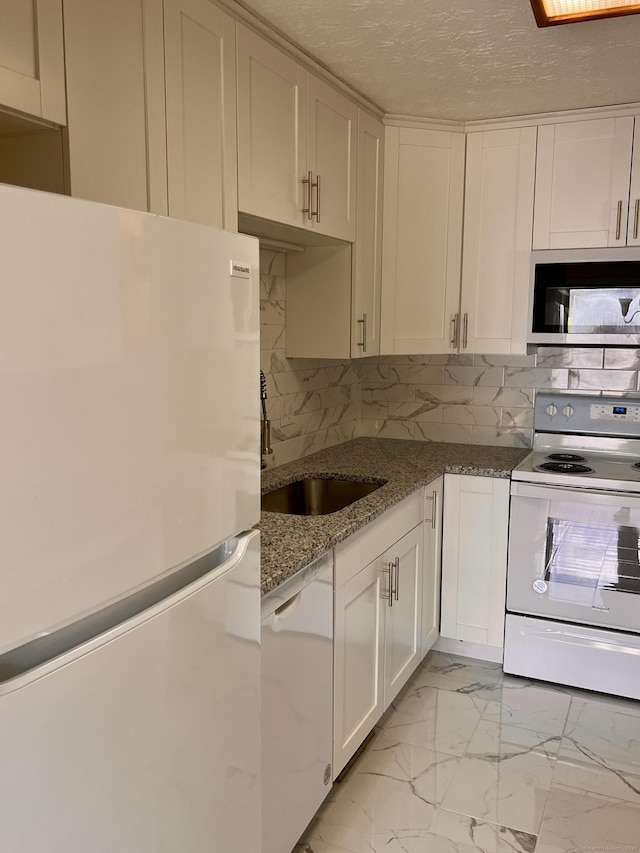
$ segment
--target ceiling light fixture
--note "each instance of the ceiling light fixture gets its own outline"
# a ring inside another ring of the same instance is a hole
[[[542,27],[608,17],[640,13],[640,2],[632,2],[632,0],[530,0],[538,27]]]

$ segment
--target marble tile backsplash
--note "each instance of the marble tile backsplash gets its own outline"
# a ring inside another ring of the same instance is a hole
[[[267,381],[267,415],[271,422],[271,439],[274,453],[266,458],[269,467],[297,459],[324,448],[351,439],[358,434],[360,419],[360,380],[357,362],[332,360],[286,359],[285,351],[286,254],[262,249],[260,255],[261,363]]]
[[[463,355],[385,356],[343,361],[286,359],[285,350],[286,257],[284,253],[261,250],[261,366],[267,378],[268,398],[267,412],[272,424],[273,455],[267,458],[269,466],[290,461],[361,434],[393,438],[526,447],[532,442],[533,404],[536,390],[570,390],[590,392],[634,392],[639,390],[640,350],[624,348],[539,347],[536,353],[524,356]]]

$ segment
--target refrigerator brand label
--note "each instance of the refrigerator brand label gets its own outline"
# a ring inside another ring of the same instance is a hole
[[[543,580],[539,579],[534,581],[533,588],[536,593],[542,594],[546,592],[548,587],[547,583]]]
[[[251,266],[246,263],[232,261],[230,262],[231,268],[230,273],[232,277],[249,278],[251,273]]]

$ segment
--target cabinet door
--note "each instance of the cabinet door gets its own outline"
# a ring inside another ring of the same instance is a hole
[[[440,635],[440,588],[442,540],[443,476],[425,487],[424,543],[423,564],[421,641],[421,660],[428,653]]]
[[[526,354],[526,315],[528,300],[534,193],[536,139],[536,127],[471,133],[467,137],[467,148],[461,301],[461,330],[460,351],[486,354],[511,353]]]
[[[235,21],[207,0],[164,0],[166,85],[168,191],[169,214],[175,217],[237,231],[237,198]]]
[[[464,134],[387,126],[385,133],[385,161],[381,333],[381,352],[387,354],[424,354],[449,352],[456,349],[457,341],[451,330],[459,305],[464,163]]]
[[[503,647],[509,495],[509,480],[486,477],[446,474],[444,489],[441,614],[441,636],[496,647]]]
[[[633,117],[561,123],[539,127],[533,241],[533,249],[548,249],[619,246],[626,244],[631,155],[633,132]]]
[[[636,116],[633,148],[629,206],[629,212],[627,236],[627,245],[640,245],[640,116]]]
[[[370,563],[343,586],[335,591],[334,682],[334,778],[339,774],[383,713],[382,650],[384,614],[382,596],[388,594],[388,587],[383,590],[386,574],[381,570],[382,564],[380,558]]]
[[[306,72],[294,61],[264,39],[239,24],[237,28],[238,126],[238,202],[240,211],[274,221],[301,227],[305,227],[306,217],[302,213],[303,186],[301,182],[306,172]]]
[[[351,358],[378,355],[380,351],[380,310],[382,247],[382,208],[384,129],[382,123],[363,111],[358,109],[356,240],[353,250],[351,329]]]
[[[307,167],[318,187],[310,188],[311,218],[307,220],[307,226],[320,233],[351,242],[355,241],[356,187],[356,156],[357,108],[351,101],[327,84],[308,73],[307,78]]]
[[[0,105],[63,125],[66,121],[64,74],[62,0],[0,0]]]
[[[166,215],[166,161],[164,103],[163,25],[162,0],[64,0],[65,54],[67,82],[69,181],[71,195],[95,201]]]
[[[420,661],[421,645],[422,568],[423,556],[423,524],[421,523],[404,536],[389,549],[384,557],[386,565],[382,567],[386,578],[390,572],[393,579],[392,594],[385,603],[384,689],[384,703],[386,709],[407,681]]]

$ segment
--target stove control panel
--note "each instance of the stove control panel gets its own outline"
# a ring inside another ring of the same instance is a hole
[[[640,405],[630,405],[617,403],[613,404],[609,403],[605,405],[599,404],[591,405],[590,410],[590,418],[593,420],[640,422]]]
[[[575,394],[564,392],[538,392],[535,399],[534,410],[534,431],[539,432],[574,434],[607,435],[614,437],[625,437],[640,438],[640,398],[639,394],[617,395]]]

